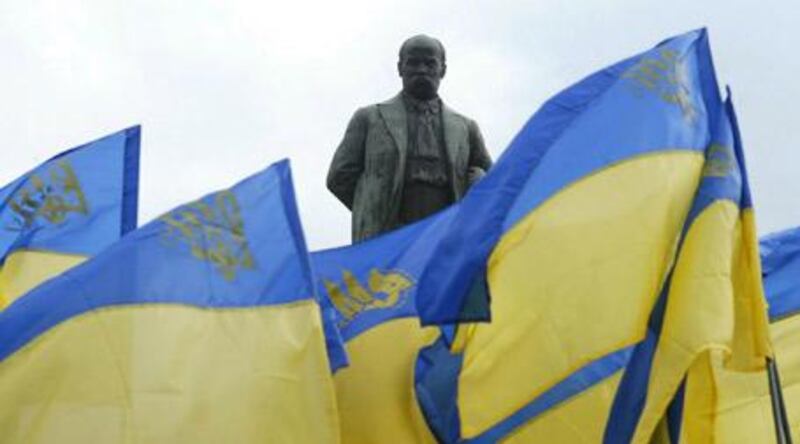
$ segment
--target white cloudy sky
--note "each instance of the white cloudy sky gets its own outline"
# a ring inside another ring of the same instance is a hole
[[[404,2],[362,1],[220,1],[2,0],[0,10],[0,183],[8,182],[58,151],[135,123],[144,125],[140,217],[143,222],[185,201],[226,186],[276,160],[291,157],[301,214],[312,250],[349,242],[349,213],[325,189],[326,168],[350,116],[357,107],[393,96],[400,86],[395,67],[397,48],[404,38],[422,32],[439,37],[447,47],[449,71],[440,93],[449,104],[478,121],[495,158],[527,119],[546,98],[590,72],[652,46],[663,38],[702,26],[709,28],[720,81],[733,87],[743,130],[761,234],[800,224],[800,147],[799,78],[800,4],[795,0],[769,1],[521,0],[517,1],[409,0]]]

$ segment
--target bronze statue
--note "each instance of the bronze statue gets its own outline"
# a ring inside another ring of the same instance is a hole
[[[445,49],[439,40],[423,35],[408,38],[401,46],[397,68],[403,84],[402,92],[387,101],[358,109],[350,120],[343,139],[336,151],[329,170],[327,181],[328,188],[352,211],[352,236],[354,242],[362,241],[423,218],[451,204],[462,197],[470,185],[479,179],[492,164],[476,122],[444,106],[438,95],[438,87],[446,71]]]

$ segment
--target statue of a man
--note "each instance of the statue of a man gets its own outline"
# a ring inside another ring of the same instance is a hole
[[[445,106],[438,95],[438,87],[446,72],[445,49],[439,40],[423,35],[408,38],[401,46],[397,68],[403,84],[402,92],[387,101],[358,109],[351,119],[343,139],[333,157],[327,180],[328,187],[352,212],[352,236],[355,243],[419,220],[446,207],[462,197],[472,183],[478,180],[492,164],[477,123]]]

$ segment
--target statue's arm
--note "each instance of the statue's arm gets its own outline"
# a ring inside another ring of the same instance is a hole
[[[327,178],[327,185],[329,189],[347,208],[352,210],[355,188],[364,169],[364,159],[365,141],[367,129],[367,120],[366,111],[362,108],[357,111],[350,120],[343,139],[337,149],[330,166]]]
[[[469,120],[469,141],[470,147],[469,168],[470,184],[474,183],[484,175],[492,165],[492,160],[486,148],[484,140],[476,121]]]

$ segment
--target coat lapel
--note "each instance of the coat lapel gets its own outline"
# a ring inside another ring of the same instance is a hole
[[[385,124],[388,131],[394,140],[395,144],[400,156],[400,160],[404,162],[407,146],[407,120],[405,107],[401,95],[399,94],[393,98],[378,105],[379,113]]]
[[[400,93],[397,96],[385,102],[378,104],[377,108],[379,114],[383,120],[388,132],[390,133],[398,153],[398,162],[395,169],[392,184],[392,211],[385,216],[389,222],[396,217],[400,204],[400,197],[405,171],[408,136],[406,110]]]
[[[463,132],[463,127],[462,123],[453,110],[442,103],[442,117],[444,141],[451,171],[451,175],[455,173],[455,168],[458,151],[459,134]]]

